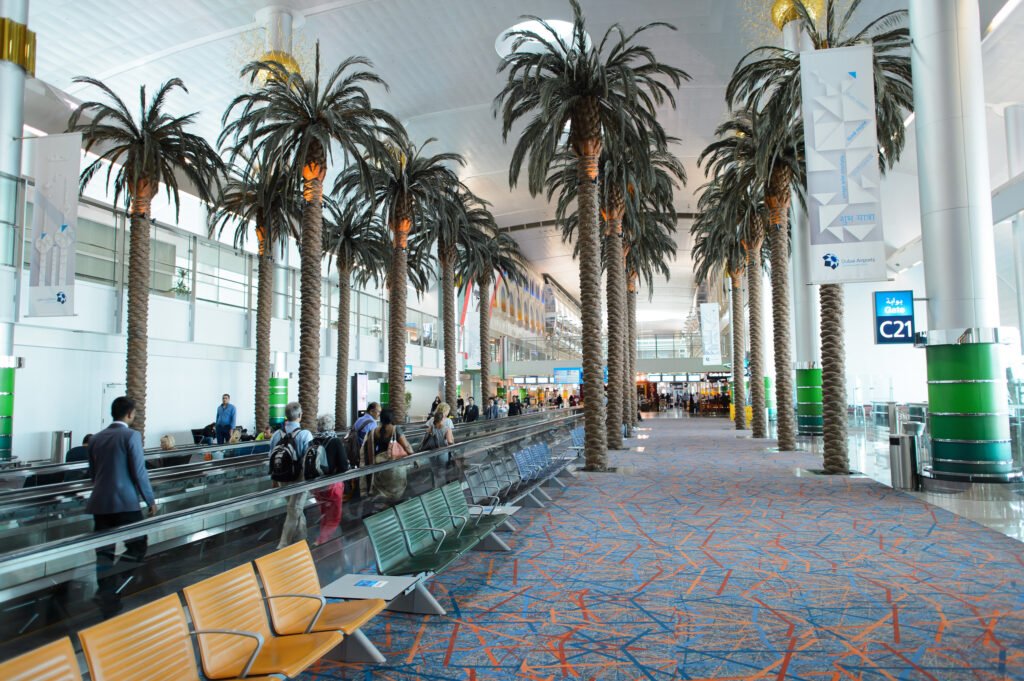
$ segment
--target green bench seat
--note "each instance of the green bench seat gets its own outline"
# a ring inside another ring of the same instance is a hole
[[[442,551],[433,549],[417,552],[411,550],[397,513],[393,507],[363,519],[374,551],[379,575],[414,575],[440,572],[462,555],[459,551]]]

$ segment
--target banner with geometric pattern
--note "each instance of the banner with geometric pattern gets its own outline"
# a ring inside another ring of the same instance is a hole
[[[809,271],[812,284],[886,280],[887,276],[885,244],[883,237],[873,74],[872,48],[868,45],[844,48],[800,52],[807,175],[807,196],[810,227]]]
[[[33,204],[33,226],[31,248],[28,310],[29,316],[74,316],[75,259],[77,241],[76,234],[78,199],[78,177],[81,155],[81,133],[72,133],[33,138],[35,189]]]

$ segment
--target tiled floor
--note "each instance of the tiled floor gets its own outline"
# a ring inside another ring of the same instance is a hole
[[[365,628],[389,660],[384,666],[363,666],[323,662],[302,676],[303,681],[386,679],[546,680],[567,679],[744,679],[912,679],[952,680],[1024,679],[1024,544],[864,477],[797,476],[796,472],[820,465],[814,453],[768,451],[762,443],[739,437],[725,420],[655,418],[645,422],[630,451],[612,454],[618,474],[582,474],[545,509],[521,511],[509,553],[473,552],[430,582],[431,591],[449,612],[438,618],[385,613]]]

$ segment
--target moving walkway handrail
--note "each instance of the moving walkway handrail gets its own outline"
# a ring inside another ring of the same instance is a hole
[[[32,566],[42,562],[60,559],[72,554],[87,551],[169,527],[176,523],[191,522],[246,509],[258,502],[281,498],[321,488],[329,484],[351,480],[452,452],[459,452],[463,457],[487,451],[497,444],[504,444],[511,440],[529,437],[557,427],[569,427],[583,416],[578,413],[556,418],[546,419],[543,423],[505,429],[500,432],[442,448],[417,453],[394,461],[353,469],[341,474],[242,495],[227,501],[219,501],[151,518],[110,530],[89,533],[0,554],[0,574]]]
[[[269,441],[248,441],[231,445],[198,445],[150,454],[145,457],[147,461],[171,457],[200,454],[204,452],[225,452],[224,462],[230,459],[243,461],[253,456],[266,457],[269,453]],[[91,488],[91,481],[83,479],[75,481],[65,481],[14,489],[0,490],[0,506],[21,499],[33,499],[40,495],[71,495]],[[50,475],[86,470],[89,462],[72,462],[0,471],[0,477],[12,474],[23,477]],[[169,479],[170,471],[195,473],[199,467],[215,469],[220,460],[210,461],[196,461],[163,468],[150,469],[150,478]],[[487,426],[506,423],[507,419],[498,419],[456,424],[455,436],[471,437],[474,431],[483,429]],[[425,424],[417,424],[403,431],[415,447],[419,441],[413,442],[425,432]],[[514,418],[533,421],[547,421],[553,412],[538,412]],[[258,447],[267,449],[261,452],[254,452],[250,455],[228,456],[233,451]]]

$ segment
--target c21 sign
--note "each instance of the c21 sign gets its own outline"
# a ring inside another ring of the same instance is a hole
[[[879,291],[874,293],[874,327],[876,344],[914,344],[914,320],[913,291]]]

